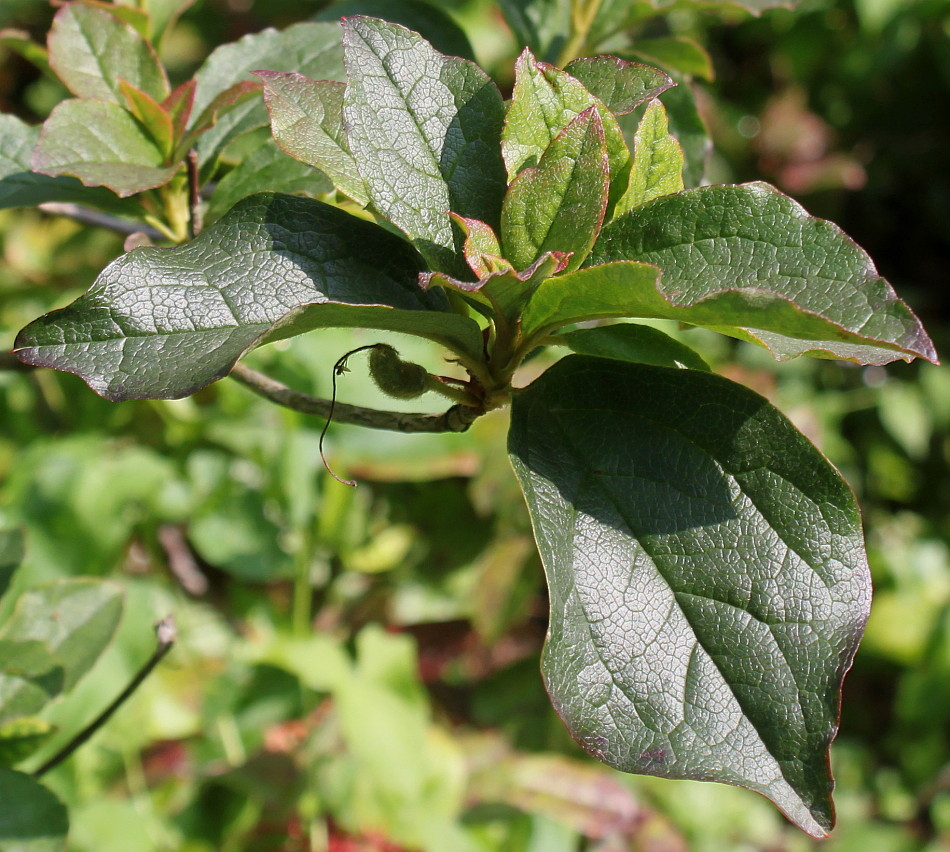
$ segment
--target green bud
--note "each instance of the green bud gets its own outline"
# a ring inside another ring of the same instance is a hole
[[[385,394],[398,399],[413,399],[422,395],[428,389],[429,373],[420,365],[402,360],[394,348],[386,344],[379,344],[371,350],[369,357],[370,373],[375,383]]]

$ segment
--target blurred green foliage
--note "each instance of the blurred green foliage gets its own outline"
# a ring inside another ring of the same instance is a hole
[[[326,445],[335,471],[359,479],[358,489],[340,487],[325,472],[317,449],[322,422],[272,407],[225,381],[188,400],[106,403],[68,374],[20,370],[4,359],[0,380],[0,523],[27,529],[26,560],[0,607],[2,617],[25,587],[61,577],[108,576],[126,588],[126,612],[114,644],[87,678],[42,717],[58,729],[38,751],[40,763],[121,689],[151,650],[150,622],[174,610],[181,639],[171,659],[92,743],[45,779],[70,809],[72,852],[367,850],[551,852],[650,850],[806,850],[813,846],[761,800],[733,788],[619,775],[592,762],[571,742],[547,701],[536,666],[547,619],[543,580],[525,510],[504,456],[505,413],[485,417],[464,435],[412,436],[331,426]],[[950,843],[950,369],[925,365],[860,368],[804,359],[777,367],[764,352],[717,336],[662,327],[698,348],[712,367],[770,397],[842,470],[864,507],[876,596],[866,638],[845,687],[842,732],[833,750],[840,826],[823,848],[837,852],[938,850]],[[697,38],[711,49],[718,78],[702,84],[700,103],[718,145],[713,175],[732,180],[764,176],[843,226],[922,311],[940,349],[950,338],[950,304],[938,276],[947,256],[950,213],[942,129],[950,77],[947,0],[806,0],[794,11],[777,10],[757,19],[683,2],[643,34]],[[0,212],[0,350],[9,351],[14,329],[77,296],[123,247],[113,234],[31,212]],[[205,0],[189,8],[162,48],[173,73],[185,77],[213,46],[268,25],[282,26],[317,14],[325,4],[295,0]],[[300,390],[328,396],[331,364],[350,348],[379,340],[376,334],[336,331],[261,349],[251,360]],[[0,100],[3,110],[36,120],[64,93],[14,55],[0,52]],[[461,23],[483,65],[505,65],[517,48],[488,1],[441,3]],[[44,33],[52,12],[45,2],[5,2],[0,22]],[[339,387],[347,402],[390,408],[356,362]],[[436,366],[441,353],[419,341],[386,337],[409,359]],[[423,397],[412,410],[436,410],[438,403]]]

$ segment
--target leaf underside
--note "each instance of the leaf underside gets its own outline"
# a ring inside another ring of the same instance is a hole
[[[103,271],[92,288],[69,307],[42,317],[22,331],[14,346],[21,361],[77,373],[96,391],[110,400],[183,397],[225,375],[246,350],[267,338],[274,339],[325,325],[393,329],[433,337],[461,349],[480,346],[480,334],[474,321],[449,313],[444,293],[425,293],[418,287],[419,258],[408,244],[376,226],[323,203],[295,196],[261,193],[245,199],[192,242],[172,249],[141,248],[119,258]]]
[[[553,703],[578,742],[596,757],[623,771],[667,777],[717,781],[748,787],[768,797],[807,833],[822,837],[834,824],[828,749],[837,729],[841,683],[856,650],[869,611],[870,585],[859,516],[851,491],[822,456],[770,403],[743,387],[708,373],[569,355],[514,399],[509,447],[512,462],[526,496],[550,588],[551,622],[541,668]]]

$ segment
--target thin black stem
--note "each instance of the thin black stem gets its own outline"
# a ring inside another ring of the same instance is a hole
[[[201,200],[198,155],[196,149],[191,149],[186,158],[189,194],[189,210],[190,214],[189,221],[190,237],[195,238],[203,229],[203,214]]]
[[[306,414],[327,418],[332,414],[335,421],[343,423],[371,428],[410,433],[464,432],[483,413],[480,409],[463,405],[456,405],[441,414],[425,414],[384,411],[341,403],[333,404],[328,400],[312,396],[293,390],[279,382],[243,364],[236,364],[229,375],[257,394],[277,404]]]
[[[127,236],[136,233],[145,233],[152,241],[166,241],[167,235],[154,228],[139,222],[122,219],[102,212],[73,203],[63,202],[45,202],[38,205],[38,209],[48,214],[64,216],[85,224],[106,228]]]
[[[175,644],[176,634],[175,624],[172,616],[168,616],[156,624],[157,647],[152,655],[119,696],[88,725],[56,754],[32,773],[33,777],[39,778],[67,759],[102,727],[121,705],[126,702]]]

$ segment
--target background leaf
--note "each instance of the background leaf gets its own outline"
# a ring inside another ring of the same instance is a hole
[[[216,186],[210,200],[207,215],[208,222],[219,218],[238,202],[247,196],[263,191],[298,193],[311,197],[333,192],[333,185],[326,175],[306,164],[292,159],[271,140],[255,150],[225,176]]]
[[[438,51],[449,56],[458,56],[475,61],[476,57],[464,30],[437,4],[417,0],[343,0],[332,4],[314,16],[313,21],[338,21],[341,17],[366,16],[380,18],[418,33]]]
[[[827,750],[837,730],[841,682],[854,656],[868,613],[871,592],[858,509],[849,488],[813,446],[768,402],[745,388],[707,373],[645,366],[571,355],[514,398],[509,450],[527,500],[551,592],[551,624],[541,666],[552,701],[579,744],[600,759],[622,770],[667,777],[715,780],[749,787],[772,799],[799,827],[820,838],[834,823]]]
[[[93,98],[110,101],[118,105],[124,103],[118,86],[120,78],[160,102],[169,94],[170,90],[164,70],[153,49],[133,27],[103,9],[75,2],[64,5],[54,19],[48,40],[50,65],[73,94],[81,98]]]
[[[294,71],[313,79],[343,81],[345,77],[342,59],[341,29],[338,24],[303,22],[280,31],[269,28],[216,48],[196,73],[197,87],[192,115],[197,118],[219,95],[239,83],[252,80],[250,72],[255,70]],[[213,161],[229,141],[244,132],[268,124],[267,112],[261,99],[253,98],[236,105],[197,141],[200,162],[204,165]]]
[[[27,125],[14,115],[0,115],[0,208],[32,206],[47,202],[72,202],[107,210],[119,214],[134,215],[139,206],[133,202],[123,202],[110,191],[85,187],[77,179],[66,176],[48,176],[33,171],[31,157],[40,135],[40,128]]]
[[[466,318],[448,313],[444,294],[423,292],[416,283],[420,267],[417,255],[405,242],[372,224],[314,200],[263,192],[244,200],[192,242],[172,249],[143,248],[132,251],[107,267],[87,294],[67,308],[45,316],[24,329],[16,343],[21,360],[78,373],[99,393],[109,399],[182,397],[227,374],[238,358],[267,335],[276,340],[322,325],[380,327],[412,332],[417,324],[435,335],[447,328],[446,338],[459,323],[478,339],[477,325]],[[316,305],[302,317],[294,310],[306,305]]]
[[[370,18],[355,18],[345,21],[345,61],[348,74],[344,110],[349,145],[376,209],[411,238],[433,267],[446,272],[462,272],[461,241],[452,226],[448,211],[497,226],[506,183],[498,144],[504,115],[501,95],[488,76],[474,64],[459,58],[442,56],[419,36],[401,27]]]
[[[9,586],[11,578],[23,559],[25,544],[25,538],[23,530],[18,528],[0,528],[0,598],[4,594]]]
[[[178,169],[177,165],[165,167],[163,153],[145,133],[133,116],[121,107],[107,101],[71,99],[63,102],[56,107],[44,124],[32,161],[34,169],[50,176],[69,175],[77,177],[87,186],[106,186],[123,198],[168,183]]]
[[[499,5],[519,44],[526,46],[543,61],[556,62],[565,44],[567,33],[571,31],[571,0],[499,0]]]
[[[61,852],[65,848],[68,820],[66,809],[53,793],[29,776],[0,766],[0,847],[5,852]]]
[[[588,261],[588,267],[619,260],[634,260],[657,265],[662,271],[659,287],[671,306],[691,307],[711,298],[721,303],[721,322],[703,320],[702,325],[738,326],[738,336],[761,342],[780,359],[815,353],[867,363],[887,363],[899,357],[937,359],[933,346],[917,318],[877,273],[868,255],[832,223],[813,218],[800,205],[765,183],[736,186],[711,186],[658,198],[606,226]],[[749,315],[761,311],[761,322]]]

